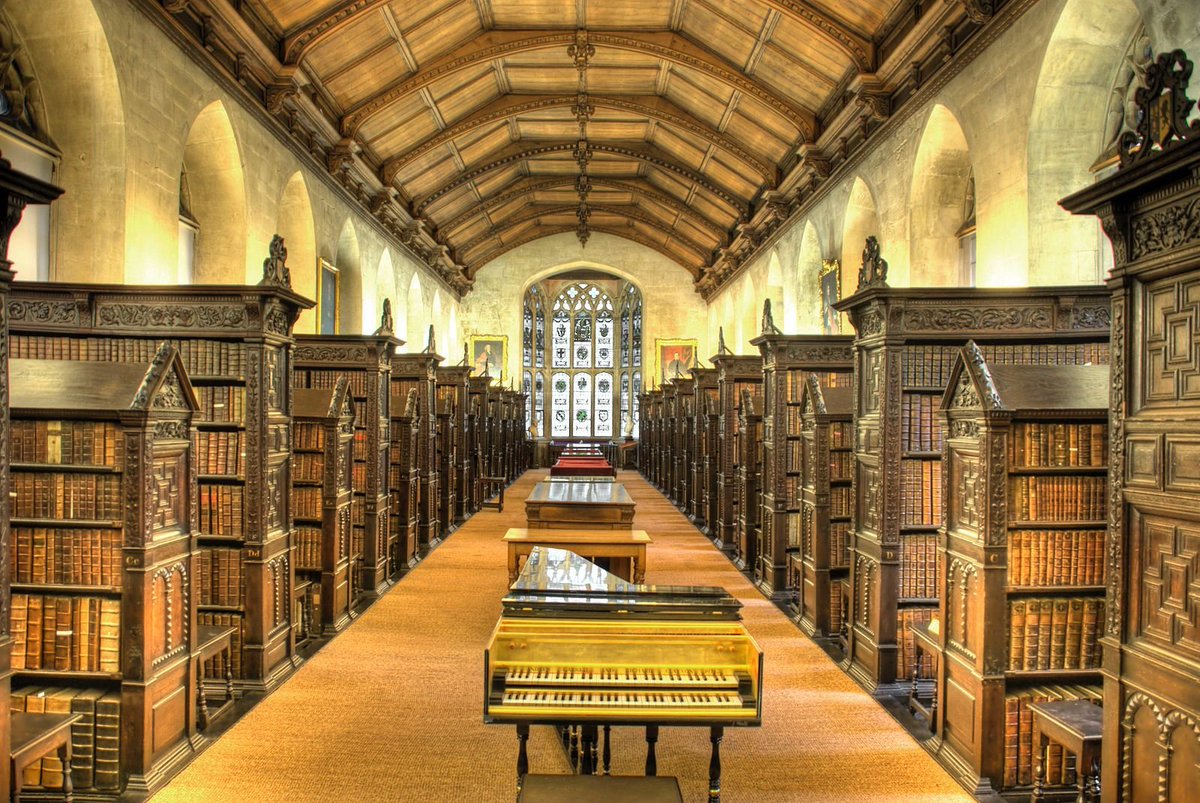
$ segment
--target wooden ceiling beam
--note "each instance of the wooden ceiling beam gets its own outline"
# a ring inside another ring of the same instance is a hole
[[[560,47],[565,48],[585,36],[587,44],[653,56],[702,73],[719,82],[756,100],[789,122],[804,140],[812,141],[817,133],[815,111],[798,106],[681,34],[670,32],[631,32],[556,30],[493,30],[486,33],[429,61],[421,70],[351,108],[341,119],[339,127],[343,136],[353,138],[368,120],[428,85],[465,69],[518,53]]]
[[[579,144],[573,141],[536,143],[517,142],[490,155],[492,159],[484,164],[464,171],[432,193],[414,201],[414,213],[419,216],[425,214],[430,205],[463,185],[476,180],[495,170],[518,163],[544,156],[562,153],[572,153]],[[601,142],[588,142],[593,154],[608,154],[640,161],[669,172],[704,190],[707,195],[730,208],[737,216],[746,217],[749,211],[748,202],[737,197],[727,190],[714,184],[706,177],[645,145],[618,145]]]
[[[474,278],[480,268],[504,253],[536,240],[562,233],[575,233],[576,227],[537,227],[535,232],[508,243],[502,243],[496,248],[481,253],[478,259],[472,260],[466,265],[469,278]],[[701,266],[681,263],[679,254],[672,252],[664,246],[640,236],[630,228],[625,227],[617,228],[589,224],[589,231],[594,232],[604,232],[642,245],[658,252],[671,261],[685,269],[695,280],[700,276]]]
[[[778,182],[778,170],[767,157],[750,152],[747,148],[665,98],[654,96],[602,96],[589,94],[586,101],[595,107],[627,112],[662,122],[698,137],[730,154],[750,168],[767,183],[773,186]],[[507,95],[482,106],[469,115],[384,162],[380,170],[380,177],[384,184],[391,184],[406,165],[453,140],[484,126],[503,120],[510,120],[520,115],[552,108],[574,107],[579,96],[571,95]]]
[[[602,188],[632,193],[639,200],[651,202],[684,216],[714,235],[722,246],[727,245],[730,239],[729,228],[732,224],[724,225],[705,216],[698,210],[687,205],[678,199],[660,192],[645,180],[621,181],[606,177],[588,177],[593,189]],[[489,196],[480,199],[479,206],[470,209],[438,227],[438,232],[446,237],[452,237],[454,231],[492,209],[537,192],[576,186],[577,177],[561,176],[541,180],[519,179],[504,186]]]
[[[661,232],[698,256],[701,262],[705,262],[712,256],[713,248],[708,248],[684,236],[635,206],[598,204],[588,203],[593,214],[606,214],[615,215],[647,225]],[[464,243],[459,250],[464,253],[509,229],[534,220],[549,216],[565,214],[573,215],[579,210],[579,205],[528,204],[512,217],[495,222],[492,228]]]
[[[331,9],[286,33],[279,48],[281,61],[286,66],[299,65],[306,53],[319,42],[363,16],[388,5],[391,0],[344,0]]]
[[[807,28],[848,56],[860,72],[872,72],[875,67],[875,47],[869,35],[859,32],[843,21],[835,17],[824,10],[804,0],[763,0],[764,4],[801,23]]]

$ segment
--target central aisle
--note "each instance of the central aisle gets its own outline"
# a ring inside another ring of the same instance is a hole
[[[506,584],[505,550],[499,539],[509,526],[524,526],[524,498],[546,471],[530,471],[507,490],[505,512],[480,511],[352,625],[239,722],[155,797],[155,801],[240,800],[376,800],[513,803],[515,788],[515,728],[482,724],[483,650],[497,621]],[[633,471],[618,476],[638,504],[634,526],[651,533],[647,580],[652,583],[722,585],[744,602],[743,618],[765,653],[763,728],[728,728],[722,749],[724,800],[728,803],[775,801],[972,801],[899,725],[754,588],[665,498]],[[687,802],[705,800],[709,748],[707,728],[663,728],[657,751],[660,775],[678,775]],[[614,774],[641,774],[645,751],[640,729],[614,729]],[[531,772],[566,773],[569,768],[549,728],[541,727],[530,738]]]

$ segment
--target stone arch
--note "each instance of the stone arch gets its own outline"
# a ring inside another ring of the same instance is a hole
[[[424,305],[422,284],[418,273],[414,272],[410,281],[407,299],[406,332],[406,338],[410,352],[418,352],[424,349],[428,317]]]
[[[131,180],[126,164],[126,126],[120,83],[106,33],[91,0],[62,0],[52,3],[8,3],[3,10],[23,45],[32,74],[36,76],[44,129],[60,152],[72,156],[59,161],[52,180],[67,191],[52,205],[51,252],[48,274],[52,280],[120,283],[126,279],[127,263],[142,262],[141,253],[159,253],[153,249],[143,249],[145,236],[161,239],[172,235],[140,220],[136,210],[127,208],[127,182]],[[24,279],[33,275],[33,267],[17,266]]]
[[[782,261],[777,250],[772,250],[768,262],[765,285],[765,297],[771,301],[773,318],[777,327],[786,332],[791,333],[795,329],[788,328],[784,319],[785,305],[784,299],[785,290]]]
[[[756,349],[748,342],[759,334],[759,320],[756,299],[752,277],[747,273],[742,275],[735,304],[736,326],[736,345],[732,347],[737,354],[749,354],[756,353]]]
[[[194,284],[243,284],[246,276],[246,253],[248,233],[245,181],[240,151],[228,113],[223,102],[217,99],[201,110],[194,120],[187,135],[181,172],[180,191],[185,196],[189,212],[197,223],[193,280]]]
[[[451,303],[447,323],[446,332],[443,337],[446,343],[444,347],[447,364],[458,364],[461,360],[463,338],[459,330],[458,313],[458,303]]]
[[[858,270],[862,262],[862,254],[867,236],[876,236],[880,241],[882,257],[887,260],[886,244],[882,240],[880,222],[873,194],[864,180],[856,175],[851,188],[843,221],[841,257],[843,296],[853,293],[857,288]],[[896,276],[896,270],[889,270],[888,283],[893,286],[908,286],[907,276]]]
[[[805,333],[821,331],[821,301],[818,285],[822,262],[822,249],[818,232],[811,220],[805,220],[794,275],[787,289],[785,297],[787,332]]]
[[[288,263],[293,289],[302,296],[314,300],[318,297],[317,285],[319,270],[314,217],[307,183],[301,171],[295,171],[285,185],[280,199],[276,230],[284,239],[288,252]],[[314,333],[318,331],[317,310],[313,309],[301,312],[294,330],[299,333]]]
[[[717,330],[714,334],[715,342],[719,342],[720,336],[723,329],[726,347],[737,352],[740,348],[735,313],[733,288],[728,288],[723,295],[722,309],[717,321]]]
[[[446,329],[443,319],[443,306],[441,289],[435,286],[431,308],[430,323],[434,326],[435,342],[435,350],[444,357],[448,356],[446,349],[449,343]]]
[[[960,244],[959,235],[964,226],[964,204],[971,175],[971,160],[966,138],[955,115],[945,105],[935,104],[931,111],[918,147],[913,172],[909,208],[910,284],[914,286],[963,286],[973,283],[973,276],[967,276],[961,268]]]
[[[357,233],[352,220],[348,218],[343,224],[339,237],[334,263],[338,270],[339,279],[338,332],[343,333],[359,334],[362,317],[362,296],[361,253]]]
[[[1101,281],[1103,235],[1095,217],[1071,215],[1058,206],[1059,199],[1094,182],[1093,168],[1105,147],[1105,116],[1116,75],[1129,44],[1141,21],[1136,6],[1129,0],[1068,0],[1056,22],[1037,80],[1027,137],[1028,193],[1027,233],[1037,233],[1029,238],[1027,275],[1020,275],[1019,266],[1010,267],[1000,283],[1018,285],[1094,283]],[[981,207],[980,221],[988,212]]]
[[[384,300],[390,299],[393,310],[393,318],[395,318],[395,311],[398,301],[396,287],[396,277],[390,250],[385,247],[380,257],[376,272],[374,301],[371,311],[367,311],[365,301],[364,306],[363,332],[374,332],[380,324]]]

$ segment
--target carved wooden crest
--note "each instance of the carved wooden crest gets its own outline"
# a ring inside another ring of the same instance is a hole
[[[269,255],[263,264],[263,275],[259,285],[270,285],[291,288],[290,271],[286,265],[287,251],[283,237],[276,233],[272,238],[269,248]]]
[[[383,302],[383,306],[380,324],[379,328],[375,332],[376,335],[391,335],[394,331],[394,321],[391,302],[391,298],[385,298]]]
[[[1146,69],[1146,84],[1135,92],[1135,100],[1138,111],[1136,130],[1122,134],[1119,145],[1120,163],[1122,167],[1145,158],[1157,149],[1161,151],[1171,147],[1172,143],[1200,136],[1200,120],[1195,120],[1189,125],[1186,120],[1194,102],[1188,98],[1186,92],[1193,65],[1182,50],[1177,49],[1169,53],[1160,54],[1156,61]]]
[[[765,335],[777,335],[782,334],[781,330],[774,324],[771,306],[771,301],[768,297],[764,302],[761,325],[761,333]]]
[[[866,238],[858,280],[858,290],[875,285],[886,286],[886,280],[888,264],[880,255],[880,248],[876,237],[872,235]]]

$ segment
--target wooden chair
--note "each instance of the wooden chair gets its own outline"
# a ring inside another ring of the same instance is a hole
[[[480,508],[494,508],[499,512],[503,512],[504,498],[504,493],[507,481],[505,477],[499,476],[477,476],[476,482],[479,489],[479,495],[481,499]]]

